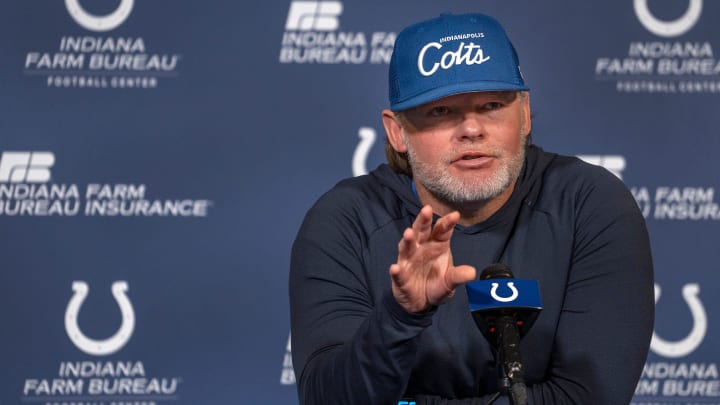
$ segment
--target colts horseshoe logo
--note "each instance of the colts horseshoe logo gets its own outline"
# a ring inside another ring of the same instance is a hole
[[[707,316],[704,308],[698,296],[700,289],[698,284],[693,283],[684,285],[682,292],[683,298],[688,305],[693,319],[693,327],[687,337],[675,342],[669,342],[659,337],[653,332],[650,349],[654,352],[659,355],[670,358],[676,358],[685,356],[691,353],[700,345],[703,340],[707,330]],[[661,289],[659,285],[655,284],[655,302],[657,302],[661,294]]]
[[[134,5],[134,0],[122,0],[116,10],[109,14],[104,16],[96,16],[89,13],[80,5],[79,0],[65,0],[66,7],[72,18],[80,25],[88,30],[100,32],[112,30],[122,24],[128,17]]]
[[[369,152],[375,141],[376,137],[376,133],[373,128],[365,127],[361,127],[358,134],[360,139],[360,141],[357,146],[353,155],[352,164],[353,175],[356,176],[367,174],[366,162]]]
[[[515,287],[513,282],[508,282],[507,287],[512,291],[512,295],[508,297],[502,297],[497,294],[497,290],[500,283],[492,282],[491,294],[492,298],[500,302],[511,302],[517,299],[519,294],[517,288]]]
[[[651,32],[659,36],[668,37],[675,37],[683,34],[692,28],[698,20],[702,12],[703,0],[689,0],[689,4],[685,14],[676,20],[667,22],[659,20],[653,16],[648,7],[647,0],[634,0],[634,9],[637,16],[641,23]]]
[[[94,340],[85,336],[78,326],[78,314],[84,301],[87,296],[89,289],[87,283],[80,281],[74,281],[72,287],[74,294],[70,300],[67,307],[65,317],[65,325],[67,334],[73,343],[81,350],[86,353],[91,355],[102,356],[114,353],[120,349],[127,343],[133,332],[135,324],[135,314],[131,303],[126,295],[128,288],[127,282],[123,281],[114,282],[112,286],[112,293],[120,309],[122,316],[122,324],[116,333],[110,338],[103,340]]]

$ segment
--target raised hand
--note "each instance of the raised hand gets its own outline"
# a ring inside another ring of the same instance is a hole
[[[411,228],[406,229],[398,245],[398,262],[390,266],[390,274],[392,281],[392,291],[396,301],[409,312],[420,313],[445,302],[452,297],[457,287],[476,278],[476,269],[468,265],[454,266],[450,246],[450,241],[454,228],[460,217],[459,212],[453,212],[442,217],[432,227],[432,208],[426,204],[419,213]]]

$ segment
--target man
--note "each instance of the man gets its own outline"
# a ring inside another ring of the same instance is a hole
[[[544,308],[530,332],[520,341],[530,404],[628,404],[642,369],[651,337],[654,307],[651,257],[645,223],[630,193],[613,174],[574,158],[548,153],[528,143],[531,127],[529,93],[521,75],[515,50],[498,22],[484,14],[443,15],[407,28],[398,35],[390,65],[390,109],[383,111],[389,165],[382,165],[368,175],[340,182],[309,211],[293,246],[290,285],[293,358],[301,404],[392,404],[405,397],[422,404],[487,404],[499,390],[495,354],[472,320],[464,284],[476,279],[481,270],[494,262],[509,265],[517,278],[538,279]],[[508,404],[507,397],[493,403]]]

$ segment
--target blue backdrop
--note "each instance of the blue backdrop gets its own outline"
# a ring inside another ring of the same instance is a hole
[[[2,233],[0,283],[0,404],[218,404],[297,403],[290,353],[287,284],[290,246],[305,212],[318,196],[342,178],[361,174],[384,161],[380,111],[387,106],[387,65],[395,34],[406,25],[444,12],[481,11],[498,17],[514,41],[531,94],[534,142],[547,150],[581,156],[614,172],[629,186],[648,220],[656,272],[657,317],[651,352],[636,394],[636,403],[720,404],[719,337],[718,259],[720,143],[720,2],[709,0],[616,0],[597,2],[507,0],[502,2],[457,0],[327,1],[11,0],[0,4],[0,229]]]

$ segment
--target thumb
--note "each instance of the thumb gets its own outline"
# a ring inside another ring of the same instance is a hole
[[[473,266],[467,265],[461,265],[450,268],[452,269],[446,273],[446,283],[450,289],[454,289],[468,282],[472,281],[476,279],[477,271]]]

